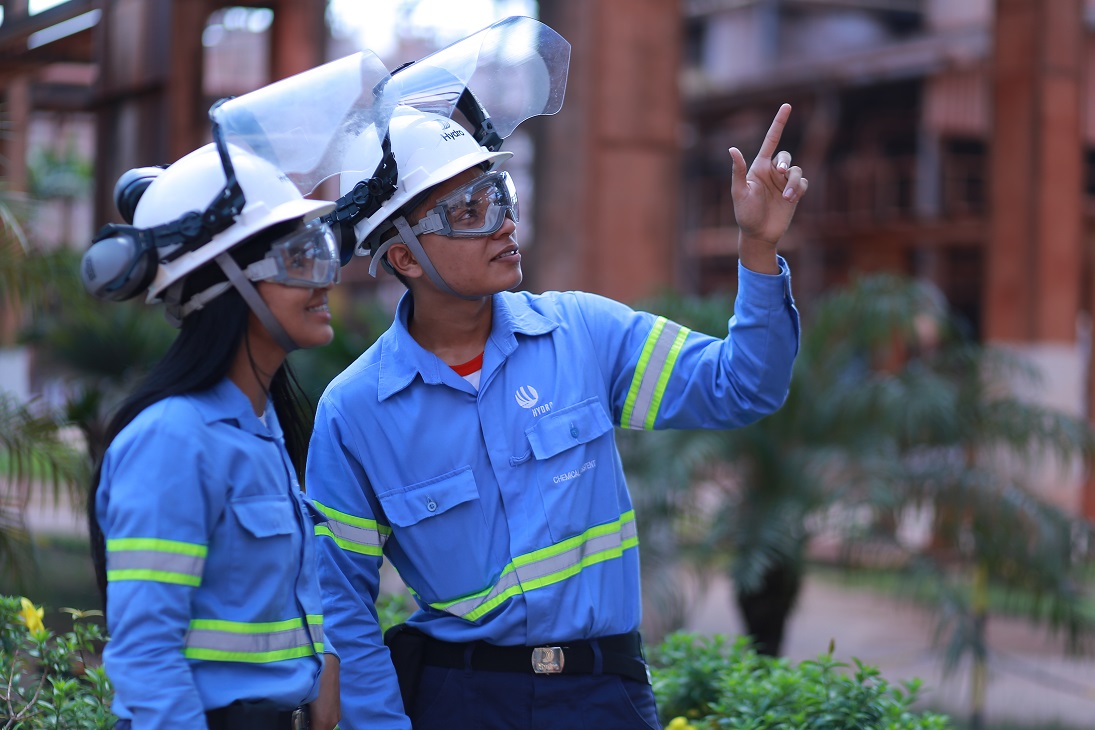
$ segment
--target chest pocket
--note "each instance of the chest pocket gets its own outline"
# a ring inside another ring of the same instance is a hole
[[[612,423],[599,399],[592,397],[577,404],[555,411],[541,418],[526,433],[534,460],[531,465],[542,500],[552,540],[558,542],[580,534],[590,527],[617,519],[620,511],[615,482],[615,462]]]
[[[414,589],[430,602],[443,601],[482,589],[490,578],[487,562],[487,545],[480,539],[487,531],[477,485],[470,467],[463,467],[437,477],[405,487],[376,495],[392,528],[392,537],[387,548],[404,553],[410,566],[421,572]]]
[[[534,427],[528,429],[527,436],[534,455],[537,460],[547,459],[576,446],[586,444],[611,430],[613,425],[598,398],[591,398],[574,405],[551,413],[540,418]]]
[[[265,495],[261,497],[252,497],[230,501],[229,507],[245,531],[254,537],[261,538],[293,534],[296,525],[295,512],[299,507],[291,502],[288,497],[280,495]]]
[[[227,604],[241,606],[268,592],[263,583],[285,576],[295,575],[302,559],[301,546],[303,531],[301,524],[301,504],[287,494],[269,494],[258,496],[244,497],[229,501],[227,505],[229,536],[229,559],[232,571],[224,578],[231,587],[224,599]],[[237,525],[232,529],[232,517]]]

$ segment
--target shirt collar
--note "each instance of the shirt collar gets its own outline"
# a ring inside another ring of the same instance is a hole
[[[267,399],[264,424],[255,414],[250,400],[230,378],[225,377],[210,389],[192,394],[193,402],[206,423],[228,422],[245,431],[262,437],[280,439],[282,432],[272,401]]]
[[[380,365],[378,385],[378,398],[382,401],[407,387],[417,375],[427,384],[441,384],[443,368],[449,368],[440,358],[420,346],[409,333],[407,326],[413,302],[410,292],[405,292],[398,303],[393,324],[380,340]],[[504,358],[517,348],[517,334],[532,336],[542,335],[558,327],[559,323],[533,310],[522,296],[504,292],[492,296],[492,328],[490,340],[501,352]]]

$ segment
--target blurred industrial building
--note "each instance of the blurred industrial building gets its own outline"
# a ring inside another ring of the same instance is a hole
[[[935,282],[979,339],[1016,349],[1042,370],[1045,388],[1032,396],[1075,414],[1095,413],[1090,346],[1095,302],[1095,36],[1094,0],[539,0],[538,16],[574,44],[566,102],[560,115],[527,123],[532,231],[525,273],[528,289],[583,288],[630,301],[667,288],[701,294],[732,288],[737,275],[727,147],[738,146],[750,160],[780,102],[795,106],[783,143],[806,172],[811,189],[782,248],[794,271],[796,296],[808,319],[810,301],[861,272],[893,271]],[[98,225],[117,219],[110,196],[117,176],[131,167],[170,162],[209,140],[208,108],[218,98],[239,94],[357,50],[351,39],[333,34],[328,0],[270,0],[260,3],[209,0],[69,0],[37,9],[31,0],[3,0],[0,33],[0,171],[5,189],[41,199],[34,225],[35,238],[46,245],[86,246]],[[1095,518],[1095,487],[1055,483],[1053,500]],[[427,37],[401,36],[389,67],[431,51]],[[368,295],[374,286],[362,265],[346,269],[348,291]],[[0,337],[10,344],[15,328],[11,314],[0,320]]]

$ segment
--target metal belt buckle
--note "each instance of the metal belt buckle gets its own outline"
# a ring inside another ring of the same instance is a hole
[[[532,663],[533,671],[538,674],[557,674],[562,672],[564,667],[565,659],[564,653],[561,647],[555,646],[553,647],[539,647],[533,648],[531,659]]]
[[[302,707],[299,707],[292,711],[291,722],[291,730],[308,730],[309,726],[310,726],[308,713],[306,709]]]

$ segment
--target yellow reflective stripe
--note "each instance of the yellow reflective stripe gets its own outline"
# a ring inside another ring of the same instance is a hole
[[[358,517],[335,509],[313,500],[313,504],[324,514],[329,518],[349,525],[366,529],[374,530],[384,535],[391,535],[391,530],[390,526],[382,524],[373,519]]]
[[[311,656],[322,653],[322,644],[318,651],[312,646],[304,646],[291,649],[265,652],[241,652],[204,648],[185,648],[184,653],[185,658],[208,661],[226,661],[244,663],[269,663]]]
[[[118,538],[106,541],[107,579],[112,582],[132,580],[149,581],[199,587],[208,549],[206,545],[153,538]]]
[[[668,380],[685,341],[691,330],[660,316],[648,336],[634,374],[621,417],[620,426],[631,429],[653,429]]]
[[[183,655],[187,658],[210,661],[227,661],[251,663],[267,663],[309,656],[323,652],[322,615],[307,615],[304,619],[296,618],[271,622],[242,622],[214,619],[194,619],[190,623]]]
[[[150,570],[134,570],[107,570],[107,582],[115,582],[131,580],[138,581],[148,581],[197,587],[201,585],[201,577],[184,574]]]
[[[649,411],[643,425],[645,430],[652,430],[659,411],[662,398],[668,381],[680,353],[681,349],[691,330],[686,327],[680,327],[667,355],[656,385]]]
[[[515,595],[558,583],[577,574],[586,567],[621,557],[624,551],[638,545],[638,539],[634,532],[634,511],[627,511],[616,521],[592,527],[581,534],[558,543],[512,559],[503,570],[495,584],[481,591],[453,600],[429,604],[434,608],[470,620],[476,620]]]
[[[202,544],[154,538],[117,538],[106,540],[106,548],[107,552],[122,551],[154,551],[202,557],[207,557],[208,547]]]
[[[331,538],[343,550],[371,556],[380,556],[384,553],[382,547],[378,545],[362,544],[336,535],[328,525],[316,525],[314,532],[315,536]]]
[[[317,537],[330,537],[342,550],[373,556],[382,556],[383,546],[392,532],[390,526],[380,524],[375,520],[353,516],[314,501],[316,507],[328,517],[329,523],[316,525],[314,532]]]
[[[658,317],[644,344],[629,390],[621,416],[620,427],[627,427],[631,420],[645,371],[649,362],[651,355],[663,328],[668,320],[664,317]]]
[[[191,630],[207,630],[241,634],[256,634],[276,632],[300,628],[304,627],[304,621],[299,618],[295,618],[274,622],[242,622],[214,619],[191,619],[189,626]]]
[[[511,587],[498,596],[484,603],[479,607],[468,612],[463,617],[468,620],[474,621],[488,613],[507,599],[517,594],[556,584],[576,575],[585,568],[605,561],[622,557],[625,550],[638,546],[638,537],[632,537],[622,541],[620,545],[603,551],[585,556],[577,563],[566,567],[554,573]]]

